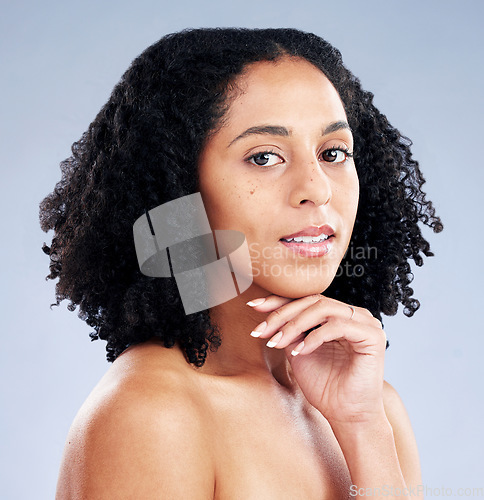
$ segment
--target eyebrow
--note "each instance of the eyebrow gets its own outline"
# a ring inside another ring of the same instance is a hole
[[[237,141],[243,138],[253,135],[273,135],[286,137],[291,136],[291,130],[281,126],[265,125],[250,127],[230,142],[227,148],[233,145]],[[339,130],[346,129],[352,131],[349,125],[346,121],[342,121],[331,122],[326,128],[322,130],[322,136],[324,136]]]

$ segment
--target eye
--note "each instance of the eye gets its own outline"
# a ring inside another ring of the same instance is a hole
[[[262,151],[255,154],[249,157],[246,161],[256,166],[263,167],[270,167],[282,162],[283,161],[281,157],[272,151]],[[279,158],[279,162],[275,161]]]
[[[330,163],[344,163],[350,158],[354,156],[350,153],[348,149],[341,147],[331,148],[323,151],[322,156],[323,160]]]

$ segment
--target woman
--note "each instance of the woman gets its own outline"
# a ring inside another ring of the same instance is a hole
[[[396,391],[383,378],[386,338],[380,314],[394,315],[400,301],[409,317],[420,307],[412,296],[409,257],[421,266],[421,254],[433,255],[418,226],[419,220],[439,232],[443,226],[420,187],[425,181],[409,149],[409,143],[372,104],[372,96],[343,65],[340,53],[318,36],[290,29],[198,29],[167,35],[137,58],[122,78],[105,105],[62,166],[63,178],[41,204],[42,230],[55,229],[51,247],[42,247],[51,259],[49,278],[57,278],[57,303],[68,298],[70,311],[79,305],[79,316],[95,329],[91,338],[107,340],[108,360],[114,363],[80,409],[68,436],[58,484],[58,498],[105,498],[334,499],[366,494],[399,496],[406,487],[416,497],[421,478],[416,444],[406,412]],[[205,310],[186,315],[174,279],[147,277],[140,272],[133,240],[133,223],[148,210],[193,193],[200,193],[212,230],[237,230],[245,235],[251,259],[253,284],[234,298]]]

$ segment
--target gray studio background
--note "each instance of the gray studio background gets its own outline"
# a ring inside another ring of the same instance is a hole
[[[53,233],[43,234],[38,223],[38,204],[60,178],[59,162],[70,155],[70,145],[80,137],[134,57],[165,34],[188,27],[225,26],[268,27],[295,27],[321,35],[341,50],[346,64],[375,95],[375,103],[398,129],[414,141],[414,151],[427,181],[424,188],[444,223],[444,232],[437,235],[424,228],[436,257],[427,258],[422,269],[413,265],[415,297],[421,301],[421,309],[411,318],[404,317],[401,306],[396,317],[383,319],[391,345],[386,358],[386,379],[399,391],[410,416],[420,451],[424,484],[429,488],[461,488],[484,487],[483,399],[482,254],[484,243],[482,232],[484,174],[482,157],[483,71],[482,66],[484,3],[480,1],[275,1],[248,0],[231,5],[221,0],[204,4],[188,0],[167,3],[146,0],[107,2],[88,0],[80,3],[2,1],[0,18],[1,96],[0,107],[1,211],[2,233],[1,256],[0,433],[0,499],[53,499],[65,436],[77,410],[107,368],[104,342],[89,342],[90,328],[66,308],[67,300],[53,309],[55,283],[44,279],[48,272],[48,257],[40,250],[43,242],[50,244]]]

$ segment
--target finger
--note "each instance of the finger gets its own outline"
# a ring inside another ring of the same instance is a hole
[[[323,314],[319,306],[319,302],[316,302],[294,316],[293,316],[281,326],[277,326],[273,323],[277,320],[269,319],[268,323],[273,330],[277,330],[270,339],[268,345],[270,347],[284,348],[297,341],[301,341],[309,334],[311,329],[317,328],[328,321],[329,317],[327,314]],[[271,333],[267,328],[263,335],[266,337]],[[277,318],[281,323],[284,318]]]
[[[259,337],[266,338],[270,337],[279,332],[280,328],[289,321],[296,316],[313,303],[317,299],[313,299],[312,296],[307,296],[299,299],[293,300],[275,309],[266,317],[265,321],[256,327],[255,330],[259,333]],[[275,343],[278,339],[274,339],[268,347],[274,347]],[[313,324],[312,326],[317,326]]]
[[[381,325],[367,310],[356,306],[349,306],[342,302],[318,294],[305,297],[291,302],[280,307],[268,315],[262,328],[255,328],[263,333],[259,336],[263,338],[267,338],[271,337],[269,347],[285,347],[290,343],[294,341],[294,338],[303,332],[323,324],[331,318],[351,319],[357,323],[361,323],[376,326],[375,322]],[[352,307],[355,311],[354,315]]]
[[[246,304],[251,307],[260,312],[270,312],[294,300],[294,299],[284,297],[276,295],[271,295],[261,298],[257,298],[253,299]]]
[[[275,340],[271,338],[272,343],[277,342],[277,348],[284,348],[298,339],[302,333],[309,334],[308,330],[316,328],[335,318],[339,318],[344,320],[348,320],[348,314],[350,314],[350,320],[362,324],[381,327],[381,323],[369,313],[369,317],[367,314],[359,314],[355,320],[356,313],[356,309],[362,309],[355,307],[355,315],[350,307],[342,303],[335,304],[323,297],[322,299],[318,300],[284,324],[275,335],[281,331],[283,336],[279,335]]]
[[[302,355],[311,353],[325,343],[338,340],[346,340],[354,352],[361,354],[375,355],[385,353],[386,339],[385,331],[377,327],[360,324],[349,321],[334,319],[309,333],[303,341],[293,350]]]

